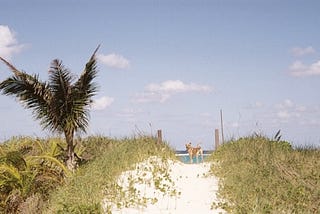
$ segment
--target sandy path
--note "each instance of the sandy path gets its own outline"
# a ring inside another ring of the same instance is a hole
[[[152,185],[135,186],[136,188],[142,191],[144,196],[149,197],[155,197],[159,200],[154,204],[148,203],[146,207],[124,208],[120,209],[113,209],[111,213],[134,214],[142,213],[159,214],[178,214],[199,213],[203,214],[210,213],[227,213],[221,209],[211,209],[211,206],[214,201],[219,202],[216,195],[218,188],[218,178],[209,175],[210,163],[192,164],[186,164],[179,162],[170,161],[170,163],[167,167],[171,168],[168,171],[174,184],[174,189],[179,193],[175,196],[166,195],[164,196],[158,193]],[[141,178],[141,172],[135,172],[134,170],[124,176],[133,175]]]
[[[172,210],[167,213],[212,213],[223,213],[223,210],[212,210],[210,209],[213,202],[214,201],[218,202],[216,194],[218,190],[218,179],[215,177],[209,175],[210,165],[209,163],[195,164],[185,164],[182,163],[178,164],[174,164],[172,170],[172,176],[177,178],[177,187],[181,190],[181,195],[177,203],[177,210]]]

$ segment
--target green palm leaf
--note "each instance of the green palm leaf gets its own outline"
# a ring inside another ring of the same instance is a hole
[[[0,56],[0,59],[8,65],[11,71],[15,74],[7,79],[0,83],[0,90],[2,90],[2,93],[6,95],[11,95],[16,97],[23,103],[25,108],[29,108],[33,110],[33,114],[36,119],[44,120],[46,116],[50,110],[48,104],[52,98],[52,94],[50,90],[49,86],[45,81],[44,83],[40,82],[38,76],[36,75],[33,76],[19,70],[2,58]]]
[[[89,107],[92,102],[92,97],[96,94],[97,90],[97,85],[92,82],[95,77],[96,77],[97,73],[97,64],[96,60],[95,55],[98,50],[100,46],[98,46],[91,57],[80,77],[72,89],[71,95],[74,101],[73,109],[73,113],[72,117],[76,125],[80,130],[85,131],[88,125],[89,111]]]
[[[29,156],[27,159],[27,161],[33,165],[36,165],[44,160],[54,164],[55,165],[61,170],[63,171],[66,176],[70,176],[71,175],[70,172],[63,163],[62,163],[56,158],[49,155],[40,155],[38,156]]]
[[[17,188],[21,188],[23,185],[22,176],[17,168],[9,164],[3,163],[1,164],[0,165],[0,180],[2,181],[1,184],[0,189],[4,187],[9,187],[13,189]]]
[[[47,124],[53,131],[57,131],[62,132],[66,129],[68,118],[71,112],[72,106],[72,100],[70,95],[72,88],[71,82],[72,78],[70,74],[70,71],[63,66],[61,61],[57,60],[53,60],[51,64],[51,68],[49,71],[50,76],[49,77],[51,90],[53,94],[53,98],[50,104],[50,113],[47,119]]]

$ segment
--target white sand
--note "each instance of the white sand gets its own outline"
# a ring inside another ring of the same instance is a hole
[[[138,201],[144,198],[147,203],[138,203],[132,204],[127,208],[124,206],[117,208],[114,201],[110,203],[107,198],[104,202],[104,206],[112,206],[111,213],[132,214],[144,213],[153,214],[167,214],[171,213],[178,214],[199,213],[203,214],[210,213],[227,213],[222,209],[211,209],[212,203],[214,202],[218,203],[219,201],[216,195],[218,188],[218,179],[208,173],[210,168],[210,163],[190,164],[186,164],[176,161],[165,162],[159,158],[153,157],[150,159],[137,165],[135,169],[131,171],[125,172],[119,177],[118,183],[124,191],[133,187],[134,187],[136,194],[133,196],[125,195],[127,201],[131,197],[132,201]],[[155,204],[152,199],[157,199]],[[161,172],[157,174],[156,176],[154,172]],[[159,181],[158,183],[153,181]],[[160,169],[165,171],[158,170]]]

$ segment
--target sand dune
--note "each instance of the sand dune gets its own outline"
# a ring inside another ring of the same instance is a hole
[[[145,200],[146,204],[133,203],[129,208],[118,208],[110,202],[105,201],[105,208],[107,205],[112,206],[112,213],[135,214],[141,213],[160,214],[167,214],[172,213],[176,214],[199,213],[203,214],[210,213],[226,213],[224,210],[211,208],[213,202],[217,202],[219,201],[216,194],[218,189],[218,179],[208,173],[210,168],[210,163],[190,164],[185,164],[178,161],[165,161],[155,157],[154,157],[140,164],[138,164],[134,170],[124,172],[119,178],[118,183],[124,191],[127,189],[134,187],[135,190],[135,194],[128,195],[125,197],[132,197],[132,201],[140,202]]]

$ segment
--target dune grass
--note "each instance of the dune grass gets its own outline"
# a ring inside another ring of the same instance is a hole
[[[137,138],[127,138],[118,140],[114,139],[109,139],[101,137],[89,138],[82,143],[87,148],[83,155],[92,158],[89,162],[80,167],[77,173],[66,181],[66,185],[63,186],[51,195],[50,202],[45,212],[46,213],[102,213],[102,202],[105,197],[106,187],[108,190],[109,198],[116,197],[119,192],[115,183],[117,176],[119,176],[121,172],[131,169],[135,164],[144,160],[151,156],[159,155],[159,150],[161,155],[165,158],[169,157],[174,158],[174,152],[165,144],[157,144],[156,139],[144,136]]]
[[[36,139],[25,137],[15,137],[0,145],[0,168],[1,172],[0,181],[0,211],[6,213],[103,213],[103,200],[107,196],[111,199],[122,193],[116,183],[117,177],[124,171],[133,169],[135,163],[141,162],[154,155],[164,159],[175,158],[174,151],[166,144],[157,144],[155,138],[143,136],[119,139],[112,139],[101,136],[93,136],[83,139],[77,139],[76,153],[82,158],[77,172],[73,174],[67,171],[63,164],[64,158],[62,147],[66,147],[63,139],[56,138],[46,139]],[[293,148],[288,142],[271,140],[261,136],[253,136],[231,141],[223,145],[206,160],[212,161],[212,172],[221,179],[219,193],[224,202],[217,204],[212,203],[212,207],[221,207],[232,213],[320,213],[320,150],[316,148]],[[118,201],[118,205],[125,206],[135,201]],[[162,168],[155,167],[158,171],[151,173],[161,173]],[[164,178],[160,176],[157,182]]]
[[[320,150],[316,148],[292,148],[288,142],[282,141],[273,141],[267,138],[260,136],[252,136],[230,141],[223,145],[209,157],[215,162],[212,166],[212,172],[221,179],[221,184],[219,192],[220,196],[225,199],[225,203],[213,204],[213,206],[222,207],[232,213],[320,213]]]
[[[102,213],[102,202],[105,197],[105,193],[117,195],[119,192],[115,185],[115,180],[120,173],[133,167],[135,163],[140,162],[152,156],[161,154],[163,158],[175,158],[174,152],[166,143],[158,144],[155,138],[141,135],[137,137],[118,139],[113,139],[102,136],[92,136],[82,139],[80,138],[76,139],[77,143],[76,152],[81,159],[79,163],[79,167],[76,173],[72,173],[65,167],[66,155],[64,148],[66,148],[66,144],[63,138],[53,138],[43,139],[27,137],[14,137],[0,144],[0,213]]]

